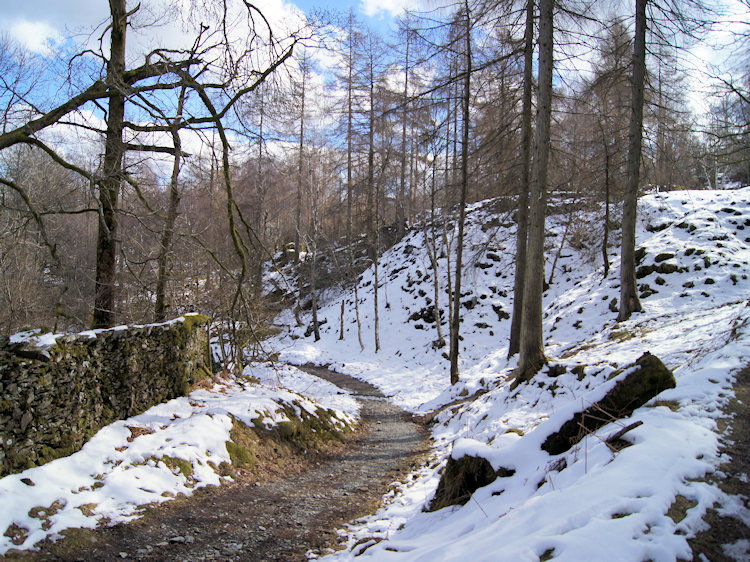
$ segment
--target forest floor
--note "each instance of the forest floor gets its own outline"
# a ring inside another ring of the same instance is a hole
[[[721,464],[718,471],[709,476],[728,496],[736,501],[738,505],[709,510],[703,520],[710,526],[689,541],[694,554],[694,561],[707,560],[715,562],[742,560],[750,550],[750,522],[747,517],[750,513],[750,499],[747,494],[750,487],[748,480],[750,473],[750,364],[737,374],[734,386],[735,396],[724,410],[725,416],[721,422],[725,429],[722,446],[722,450],[729,458]],[[744,521],[738,514],[745,514]]]
[[[304,560],[330,551],[338,543],[336,530],[349,521],[377,509],[387,485],[412,470],[429,449],[426,431],[401,410],[392,405],[370,384],[324,368],[307,366],[303,369],[354,393],[362,405],[362,427],[345,443],[324,452],[287,459],[282,471],[243,472],[229,485],[199,489],[194,495],[157,506],[142,518],[130,523],[90,530],[73,530],[62,541],[41,544],[39,551],[9,553],[8,559],[83,560],[248,560]],[[716,482],[726,494],[742,504],[709,510],[704,519],[709,527],[690,540],[694,561],[708,560],[714,562],[741,560],[750,540],[750,528],[736,513],[750,510],[747,493],[750,470],[750,369],[750,364],[736,375],[735,398],[726,406],[720,427],[723,431],[722,450],[729,458],[708,479]]]
[[[55,543],[41,543],[38,552],[8,553],[11,559],[76,560],[258,560],[306,560],[309,554],[321,554],[337,544],[337,530],[349,521],[372,512],[378,508],[389,484],[407,475],[430,449],[426,430],[412,421],[409,415],[389,402],[370,384],[318,367],[307,367],[306,370],[354,393],[361,406],[361,425],[359,430],[343,444],[326,451],[287,459],[281,469],[262,473],[242,472],[228,485],[203,487],[193,495],[157,506],[136,522],[91,530],[73,530],[65,534],[66,538]]]

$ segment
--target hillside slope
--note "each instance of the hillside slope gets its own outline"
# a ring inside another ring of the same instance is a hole
[[[512,301],[514,228],[509,216],[492,211],[493,202],[476,203],[468,212],[460,360],[461,383],[450,388],[445,349],[437,347],[434,316],[430,311],[435,289],[423,232],[414,230],[380,259],[380,352],[373,351],[373,269],[360,276],[359,291],[364,351],[358,343],[352,291],[328,292],[319,315],[326,320],[319,343],[304,335],[305,329],[292,327],[274,342],[282,359],[294,363],[323,363],[376,385],[402,407],[420,415],[456,402],[435,415],[433,460],[391,494],[381,512],[356,523],[343,533],[348,548],[332,556],[345,559],[361,554],[379,559],[576,560],[672,560],[693,557],[686,539],[701,528],[703,514],[715,503],[750,525],[750,512],[737,497],[728,496],[704,478],[720,464],[718,421],[731,394],[734,375],[750,357],[750,188],[728,191],[686,191],[643,196],[639,206],[639,282],[644,312],[618,324],[612,301],[618,296],[618,248],[610,248],[612,268],[605,278],[591,232],[601,220],[596,213],[575,215],[569,243],[563,247],[551,286],[545,294],[545,347],[551,362],[566,369],[540,372],[530,384],[511,389],[511,373],[516,361],[506,359]],[[678,384],[632,414],[631,418],[610,423],[561,455],[549,456],[539,445],[575,412],[598,400],[624,375],[620,371],[647,350],[660,358],[674,373]],[[506,476],[477,491],[466,505],[424,513],[450,455],[456,459],[468,454],[487,458],[495,470],[506,469]],[[568,217],[555,216],[548,220],[548,276]],[[636,419],[644,423],[624,436],[631,445],[615,453],[604,442],[605,438]],[[440,300],[445,310],[449,260],[439,259]],[[345,302],[343,341],[339,340],[340,300]],[[748,548],[745,543],[733,545],[737,554]]]

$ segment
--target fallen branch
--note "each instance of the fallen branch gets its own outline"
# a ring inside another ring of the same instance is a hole
[[[632,423],[622,428],[618,431],[606,438],[605,441],[607,444],[611,444],[615,441],[619,439],[626,433],[639,426],[644,423],[639,420]]]

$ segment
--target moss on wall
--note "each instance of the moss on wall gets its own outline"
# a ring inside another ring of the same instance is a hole
[[[209,319],[201,315],[190,315],[170,323],[105,330],[58,337],[55,344],[44,348],[10,342],[0,337],[0,477],[32,467],[75,452],[102,427],[116,420],[139,414],[155,404],[186,394],[191,386],[210,373],[207,326]]]

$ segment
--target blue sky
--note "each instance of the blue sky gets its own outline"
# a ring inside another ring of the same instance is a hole
[[[108,11],[107,2],[103,0],[35,0],[27,1],[3,0],[0,12],[0,34],[10,37],[35,52],[42,54],[51,54],[53,45],[60,43],[72,33],[88,35],[107,18]],[[402,12],[403,8],[411,4],[410,0],[259,0],[254,3],[274,20],[274,15],[283,20],[292,5],[306,13],[311,13],[316,9],[346,12],[351,8],[363,22],[386,35],[394,23],[394,16]],[[144,0],[142,4],[146,7],[162,3],[166,0]],[[136,3],[129,0],[128,6]]]

